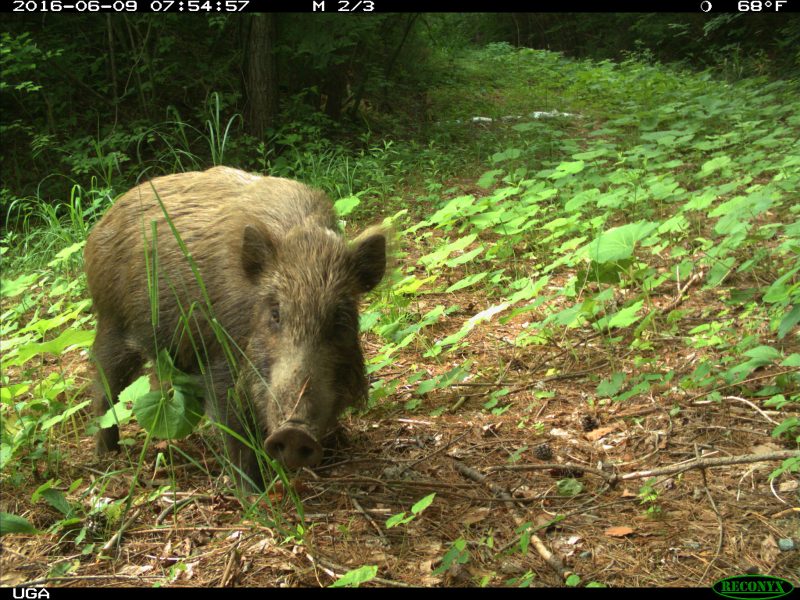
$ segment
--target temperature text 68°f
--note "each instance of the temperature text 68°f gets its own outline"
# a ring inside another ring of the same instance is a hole
[[[738,10],[741,12],[759,12],[773,10],[776,12],[780,11],[782,6],[788,5],[788,0],[742,0],[737,3]]]

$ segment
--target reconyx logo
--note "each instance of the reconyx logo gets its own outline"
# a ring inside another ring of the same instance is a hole
[[[775,599],[789,594],[795,588],[792,584],[784,579],[763,575],[744,575],[727,578],[718,581],[711,587],[718,595],[735,600],[768,599]]]

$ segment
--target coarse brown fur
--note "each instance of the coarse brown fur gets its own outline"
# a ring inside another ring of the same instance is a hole
[[[101,414],[138,373],[146,357],[155,358],[159,350],[168,349],[178,369],[201,376],[206,388],[207,408],[225,426],[242,435],[268,436],[283,426],[298,428],[298,437],[312,446],[333,426],[340,411],[367,395],[363,358],[358,338],[357,296],[379,284],[386,266],[386,239],[382,229],[369,229],[348,245],[340,235],[331,201],[321,192],[289,179],[256,176],[224,166],[205,171],[160,177],[136,187],[118,199],[89,235],[84,253],[88,283],[99,325],[92,355],[98,367],[99,390],[94,403],[95,414]],[[241,473],[257,482],[258,468],[254,451],[228,434],[226,441],[231,460]],[[98,452],[117,448],[119,434],[115,427],[100,430],[97,437]],[[283,443],[273,445],[288,463],[303,464],[303,459]],[[231,365],[224,348],[230,348],[238,365]],[[222,341],[213,323],[220,324],[225,333]],[[155,292],[157,311],[150,309]],[[184,251],[172,228],[185,246]]]

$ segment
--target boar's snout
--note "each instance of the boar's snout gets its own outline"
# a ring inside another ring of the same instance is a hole
[[[266,449],[269,454],[288,468],[293,469],[306,466],[313,466],[320,462],[323,452],[322,446],[302,425],[286,424],[270,435],[266,441]]]

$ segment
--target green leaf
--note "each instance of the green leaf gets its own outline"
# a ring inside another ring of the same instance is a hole
[[[559,179],[569,175],[578,173],[584,169],[585,163],[582,159],[577,161],[566,161],[561,163],[556,167],[556,171],[547,176],[551,179]]]
[[[360,204],[361,200],[357,196],[353,195],[337,200],[334,204],[334,210],[340,218],[349,214]]]
[[[133,403],[141,397],[150,392],[150,381],[148,376],[144,375],[138,378],[119,393],[119,402],[124,403]]]
[[[471,234],[466,236],[459,238],[452,242],[444,245],[433,252],[423,256],[418,259],[418,263],[430,269],[436,266],[443,264],[447,259],[451,253],[462,250],[471,244],[477,238],[477,234]]]
[[[436,495],[436,493],[433,493],[425,497],[420,500],[412,506],[411,510],[414,515],[417,515],[421,513],[430,506]]]
[[[511,160],[519,158],[522,152],[519,148],[509,148],[507,150],[493,154],[491,157],[491,163],[496,164],[507,160]]]
[[[626,327],[639,320],[637,314],[645,302],[641,300],[617,312],[608,322],[607,328],[621,328]]]
[[[783,317],[778,328],[778,338],[783,339],[800,321],[800,304],[797,304]]]
[[[171,396],[164,398],[160,392],[151,392],[137,398],[133,405],[133,412],[138,422],[150,433],[156,438],[165,439],[179,439],[187,436],[193,431],[203,414],[203,407],[199,400],[192,394],[186,394],[176,387]]]
[[[13,297],[18,295],[28,289],[38,278],[38,274],[23,274],[13,280],[0,279],[0,296],[5,297]]]
[[[475,201],[475,197],[471,195],[466,195],[454,198],[449,201],[441,208],[434,213],[429,219],[430,223],[437,225],[441,225],[448,224],[455,220],[473,212],[473,205]]]
[[[40,532],[34,527],[24,518],[8,513],[2,512],[0,515],[0,536],[16,533],[27,534],[36,534]]]
[[[499,175],[501,175],[504,171],[500,169],[496,169],[484,173],[480,178],[477,183],[480,188],[487,189],[493,186],[496,179]]]
[[[785,367],[800,367],[800,353],[794,353],[790,355],[782,362],[780,364]]]
[[[483,252],[485,248],[482,245],[455,258],[448,260],[445,264],[449,267],[454,267],[471,261],[477,256]]]
[[[762,345],[744,352],[744,355],[749,357],[750,359],[731,368],[723,374],[723,378],[729,383],[740,381],[756,369],[773,363],[781,359],[782,355],[779,351],[771,347]]]
[[[781,352],[772,347],[762,345],[744,352],[744,355],[754,359],[760,362],[760,364],[765,365],[771,363],[771,362],[780,360],[783,356]]]
[[[361,584],[369,581],[376,577],[378,568],[377,566],[370,565],[366,565],[347,572],[329,586],[333,588],[344,587],[359,587]]]
[[[63,412],[43,421],[41,426],[42,432],[47,430],[56,424],[68,419],[73,414],[81,410],[93,402],[90,400],[86,400],[67,409]]]
[[[392,528],[399,525],[408,523],[413,519],[413,515],[409,516],[406,516],[407,513],[404,511],[394,515],[387,519],[386,524],[385,524],[387,528]]]
[[[579,481],[573,478],[559,480],[556,485],[559,495],[569,497],[576,496],[583,491],[583,484]]]
[[[593,241],[584,247],[591,259],[599,263],[618,261],[629,258],[633,255],[637,243],[646,238],[658,227],[658,223],[646,221],[640,221],[611,229],[601,234]]]
[[[453,543],[442,559],[440,566],[431,573],[434,575],[439,575],[450,569],[453,564],[464,564],[468,562],[470,557],[469,552],[466,548],[466,540],[459,538],[453,542]]]
[[[95,331],[68,329],[61,333],[58,337],[48,342],[38,343],[30,343],[20,349],[17,356],[8,362],[11,365],[21,365],[34,356],[45,353],[60,354],[69,348],[87,347],[91,345],[95,336]]]
[[[133,413],[131,405],[140,398],[150,393],[150,384],[148,376],[144,375],[138,378],[124,389],[119,395],[119,401],[106,411],[100,418],[98,423],[101,428],[106,428],[120,424],[124,424],[129,421]]]
[[[85,244],[85,240],[77,242],[63,249],[56,254],[53,260],[51,260],[48,264],[49,267],[53,267],[66,260],[74,254],[78,252],[83,248]]]
[[[458,290],[471,286],[485,278],[489,273],[487,272],[480,273],[469,275],[455,283],[446,289],[444,293],[451,293]]]
[[[727,156],[720,156],[705,162],[702,166],[700,176],[704,177],[709,175],[715,171],[722,169],[732,162],[731,158]]]
[[[63,493],[59,490],[50,488],[41,492],[41,497],[44,498],[47,503],[68,518],[72,515],[74,509],[69,503]]]
[[[597,387],[597,394],[602,397],[613,397],[619,392],[626,378],[625,374],[621,372],[615,372],[609,379],[601,381],[601,382]]]

